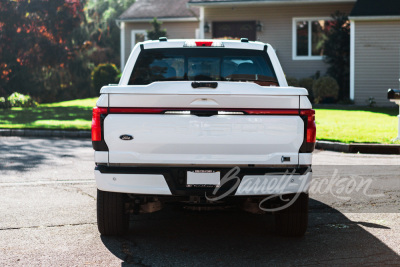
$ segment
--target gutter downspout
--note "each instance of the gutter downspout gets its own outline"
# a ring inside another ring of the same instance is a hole
[[[122,72],[125,66],[125,22],[121,21],[120,21],[120,50],[121,48],[120,55],[120,59],[121,63],[120,64],[121,70]]]
[[[200,8],[200,14],[199,31],[199,35],[200,39],[204,39],[205,38],[204,31],[204,8],[202,5]]]
[[[355,94],[355,24],[354,20],[350,20],[350,100],[353,100],[354,102]]]

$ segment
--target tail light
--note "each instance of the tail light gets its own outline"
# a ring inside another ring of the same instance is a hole
[[[244,112],[249,115],[298,115],[298,109],[248,109],[244,110]]]
[[[108,151],[108,148],[104,140],[103,131],[103,123],[104,119],[107,114],[171,114],[193,114],[197,111],[214,111],[219,115],[239,115],[243,114],[252,115],[299,115],[299,109],[222,109],[218,110],[210,109],[196,109],[184,110],[177,108],[111,108],[93,107],[92,126],[92,140],[93,148],[97,151]],[[311,153],[315,149],[316,135],[315,111],[311,109],[309,110],[300,110],[300,115],[304,122],[304,139],[299,151],[301,153]]]
[[[309,110],[301,110],[299,115],[303,118],[305,127],[304,138],[303,144],[302,145],[300,149],[300,152],[305,153],[309,153],[313,151],[315,147],[316,139],[316,132],[315,115],[315,111],[311,109]]]
[[[91,127],[92,139],[92,143],[94,150],[99,151],[108,151],[108,148],[104,140],[103,133],[103,123],[104,117],[107,113],[107,108],[95,107],[93,108],[92,117],[92,123]]]
[[[167,109],[163,108],[110,108],[109,111],[109,113],[122,114],[157,114],[162,113]]]

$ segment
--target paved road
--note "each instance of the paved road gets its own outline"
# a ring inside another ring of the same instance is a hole
[[[0,137],[0,266],[31,265],[57,266],[86,265],[118,266],[123,265],[149,266],[248,265],[357,265],[400,265],[400,247],[399,176],[400,156],[347,154],[331,152],[316,151],[314,158],[314,175],[316,183],[312,186],[310,223],[306,235],[300,239],[283,238],[276,235],[273,230],[272,216],[251,214],[240,211],[208,212],[190,212],[169,208],[157,213],[131,217],[130,235],[118,238],[105,238],[98,235],[95,212],[96,190],[93,178],[93,156],[90,140],[20,138],[16,137]],[[337,173],[342,176],[358,174],[355,178],[348,178],[343,184],[326,185],[323,181],[337,181]],[[349,181],[360,184],[361,179],[372,182],[362,184],[361,190],[345,193],[352,186]]]

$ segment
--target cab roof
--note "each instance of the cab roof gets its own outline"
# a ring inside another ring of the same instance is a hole
[[[202,48],[209,47],[207,48],[213,47],[226,48],[245,49],[260,50],[264,50],[266,45],[269,46],[271,45],[257,41],[249,41],[243,37],[241,40],[234,40],[212,39],[169,39],[162,37],[158,40],[153,40],[141,42],[136,45],[143,45],[143,49],[166,48],[196,47]]]

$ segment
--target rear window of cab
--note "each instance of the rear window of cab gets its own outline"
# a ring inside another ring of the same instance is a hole
[[[254,82],[264,86],[273,85],[279,85],[268,54],[264,51],[257,50],[239,49],[217,48],[172,48],[146,49],[141,51],[134,67],[128,85],[145,85],[159,81],[229,81],[231,82],[244,81]]]

